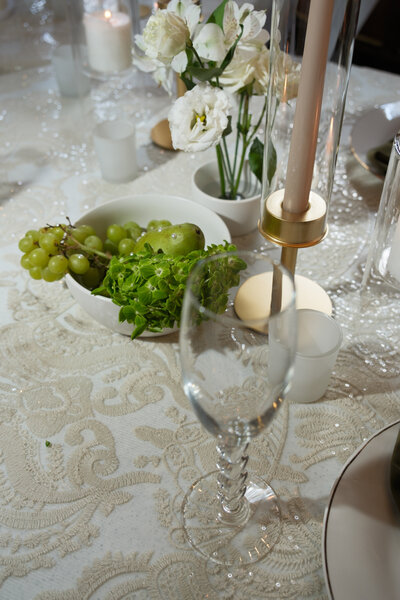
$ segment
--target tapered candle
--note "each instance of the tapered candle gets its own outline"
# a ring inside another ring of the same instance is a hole
[[[283,207],[285,211],[293,213],[302,213],[307,210],[312,180],[323,92],[328,49],[334,0],[311,0],[310,6],[296,108],[287,169]]]

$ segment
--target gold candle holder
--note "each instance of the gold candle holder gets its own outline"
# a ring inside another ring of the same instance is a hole
[[[282,247],[281,262],[295,277],[297,300],[297,308],[312,308],[330,315],[332,311],[332,303],[328,295],[322,287],[305,277],[295,274],[295,269],[298,249],[310,247],[320,243],[325,237],[327,233],[326,219],[327,205],[324,199],[315,192],[310,192],[307,210],[302,213],[291,213],[283,209],[284,190],[278,190],[270,195],[266,200],[262,218],[258,223],[259,232],[269,241]]]

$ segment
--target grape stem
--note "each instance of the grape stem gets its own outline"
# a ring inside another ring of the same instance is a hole
[[[75,239],[73,236],[67,233],[67,235],[72,242],[78,247],[90,254],[94,254],[100,257],[104,258],[108,261],[110,261],[111,255],[95,249],[94,248],[90,248],[84,244]]]

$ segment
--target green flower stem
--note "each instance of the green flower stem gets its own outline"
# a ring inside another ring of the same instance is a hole
[[[262,110],[259,118],[256,124],[253,129],[253,130],[248,139],[248,145],[250,144],[260,126],[266,112],[266,109],[267,99],[265,98]],[[275,110],[275,114],[274,117],[275,119],[276,112]]]
[[[244,164],[247,148],[249,143],[247,139],[249,116],[249,95],[246,93],[244,93],[244,101],[242,121],[241,126],[242,144],[242,148],[239,166],[237,172],[233,187],[231,191],[233,198],[236,198],[237,193]]]
[[[225,179],[224,166],[224,159],[222,151],[220,144],[217,144],[216,149],[218,165],[219,175],[220,181],[221,197],[224,198],[226,193]]]
[[[236,129],[236,137],[235,144],[234,159],[233,172],[235,172],[236,168],[237,157],[239,144],[240,134],[240,130],[238,126]],[[242,109],[243,109],[244,93],[240,94],[240,100],[238,114],[238,123],[240,123],[241,119]]]
[[[197,52],[192,43],[190,44],[191,45],[187,44],[190,49],[192,50],[194,55],[198,61],[200,66],[203,68],[205,68],[203,63],[200,57]]]

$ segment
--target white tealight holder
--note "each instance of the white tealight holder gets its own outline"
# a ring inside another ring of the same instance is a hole
[[[298,335],[293,374],[289,391],[286,395],[288,401],[298,403],[312,403],[322,398],[326,392],[342,341],[343,337],[341,329],[336,320],[326,313],[311,309],[298,309],[297,316]],[[282,358],[288,351],[285,341],[285,331],[276,332],[274,331],[270,338],[271,354],[271,375],[273,379],[274,369],[279,369],[279,365],[283,362]]]
[[[103,178],[109,182],[118,183],[127,182],[133,180],[137,175],[136,137],[134,124],[127,120],[115,120],[102,122],[95,127],[93,134],[94,146]]]
[[[77,97],[87,95],[90,89],[90,80],[78,66],[76,56],[75,58],[72,45],[62,45],[55,48],[52,57],[52,63],[59,90],[61,95],[67,97]]]

